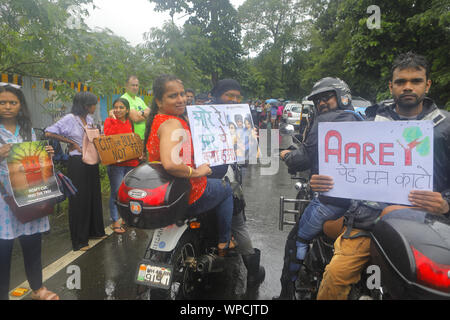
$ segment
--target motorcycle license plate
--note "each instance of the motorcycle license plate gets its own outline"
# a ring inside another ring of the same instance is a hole
[[[295,124],[299,125],[300,123],[300,121],[296,121]]]
[[[144,285],[164,289],[169,289],[171,286],[173,270],[172,266],[152,261],[146,260],[142,260],[139,264],[135,279],[135,282],[140,285]]]

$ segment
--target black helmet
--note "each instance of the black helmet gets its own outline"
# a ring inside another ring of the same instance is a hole
[[[348,85],[342,80],[338,78],[325,77],[314,84],[311,94],[306,98],[312,101],[315,96],[321,93],[329,91],[334,91],[336,95],[338,104],[338,108],[342,109],[346,109],[351,108],[351,102],[352,98],[350,89]]]

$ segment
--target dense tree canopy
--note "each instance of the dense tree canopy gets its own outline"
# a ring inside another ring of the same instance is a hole
[[[412,51],[427,56],[431,66],[432,89],[430,95],[440,105],[450,109],[450,65],[448,57],[450,50],[450,0],[404,0],[392,1],[370,0],[247,0],[236,10],[228,0],[147,0],[157,5],[155,10],[168,12],[173,18],[159,28],[149,30],[146,35],[146,42],[136,47],[131,46],[127,41],[108,30],[90,30],[82,20],[88,14],[86,6],[93,5],[91,0],[0,0],[0,72],[36,76],[58,80],[79,81],[90,85],[96,94],[108,94],[115,88],[123,86],[126,76],[131,73],[137,74],[143,86],[149,88],[155,76],[162,72],[176,73],[189,86],[199,91],[208,91],[219,78],[232,77],[240,81],[248,98],[269,98],[302,99],[310,90],[313,83],[322,77],[335,75],[350,84],[353,94],[362,96],[374,102],[389,97],[388,84],[390,77],[390,66],[395,56],[403,52]],[[174,14],[187,15],[187,21],[181,26],[174,24]],[[62,96],[74,93],[62,84],[58,89]],[[379,18],[369,9],[372,5],[379,9]],[[373,22],[378,22],[378,27],[373,27]]]
[[[130,46],[125,39],[113,34],[110,30],[91,31],[82,20],[87,13],[85,5],[90,4],[92,0],[0,0],[0,72],[25,75],[57,80],[81,82],[93,88],[94,93],[101,95],[109,95],[117,88],[123,86],[128,73],[138,73],[144,84],[150,84],[156,70],[147,63],[150,55],[137,48]],[[62,82],[58,85],[55,81],[56,90],[59,94],[59,98],[68,99],[74,94],[73,90]]]

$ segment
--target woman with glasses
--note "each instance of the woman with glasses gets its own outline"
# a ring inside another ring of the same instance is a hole
[[[26,275],[32,291],[31,298],[35,300],[59,300],[58,296],[43,286],[41,254],[42,233],[49,230],[49,220],[47,216],[22,224],[15,216],[4,200],[0,195],[0,300],[8,300],[11,260],[14,240],[18,238],[22,248]],[[13,143],[19,143],[36,140],[36,136],[33,130],[29,112],[25,98],[20,86],[0,82],[0,182],[8,192],[12,195],[7,163],[6,161]],[[48,145],[45,150],[52,156],[53,148]]]

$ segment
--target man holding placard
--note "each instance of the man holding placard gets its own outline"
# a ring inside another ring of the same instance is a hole
[[[313,87],[308,99],[313,101],[319,115],[304,142],[295,151],[285,150],[280,153],[280,157],[283,159],[291,173],[299,171],[311,170],[311,174],[319,173],[318,156],[318,125],[324,122],[332,124],[339,122],[352,122],[364,119],[360,115],[355,113],[351,101],[351,91],[347,84],[339,78],[326,77],[318,81]],[[282,289],[279,296],[273,299],[284,299],[289,300],[294,299],[294,283],[297,279],[298,273],[308,250],[310,241],[322,231],[322,227],[325,221],[337,219],[346,212],[350,205],[350,200],[341,198],[325,196],[320,196],[313,199],[305,209],[300,219],[288,235],[285,248],[284,264],[280,280]]]
[[[431,85],[428,65],[424,57],[411,53],[401,55],[394,61],[389,87],[394,100],[382,102],[367,109],[366,114],[369,120],[378,121],[397,121],[430,120],[433,128],[433,139],[427,143],[427,136],[424,132],[410,127],[404,128],[403,135],[404,141],[398,141],[404,152],[403,157],[405,172],[409,169],[412,162],[412,157],[419,158],[431,150],[434,156],[432,182],[432,191],[425,188],[416,191],[414,187],[422,187],[422,184],[410,184],[411,188],[407,199],[414,208],[405,206],[390,206],[386,208],[386,204],[369,201],[359,201],[345,214],[345,232],[340,235],[335,242],[335,255],[325,270],[318,294],[317,299],[347,299],[352,284],[359,281],[361,273],[369,258],[370,240],[368,233],[379,218],[388,219],[392,217],[424,221],[426,214],[448,215],[450,199],[450,168],[448,164],[450,160],[450,114],[444,110],[439,110],[432,100],[426,97]],[[313,175],[310,182],[313,190],[317,192],[327,192],[333,189],[334,178],[324,175]],[[393,178],[396,184],[406,182],[399,176]],[[391,157],[387,162],[393,162]],[[427,175],[431,173],[425,169]],[[367,155],[365,160],[370,161]]]

